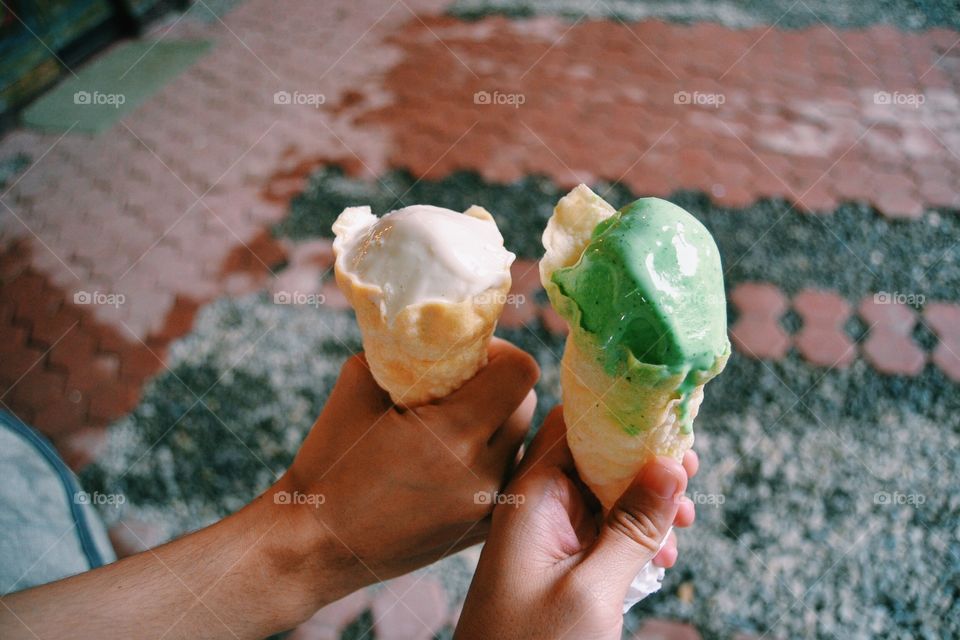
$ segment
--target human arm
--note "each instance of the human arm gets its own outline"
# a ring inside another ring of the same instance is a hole
[[[238,512],[209,527],[103,568],[0,598],[0,638],[63,637],[261,637],[295,626],[318,608],[368,584],[404,573],[485,538],[491,506],[474,502],[475,492],[499,490],[510,472],[533,413],[538,368],[532,358],[504,341],[492,342],[489,364],[462,388],[441,401],[415,409],[397,410],[372,378],[361,355],[348,359],[328,402],[287,473],[273,487]]]

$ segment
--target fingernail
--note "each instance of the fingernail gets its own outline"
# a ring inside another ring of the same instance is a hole
[[[680,482],[676,475],[669,468],[658,462],[651,462],[645,466],[642,474],[641,483],[645,488],[662,499],[666,500],[674,498],[680,491]]]

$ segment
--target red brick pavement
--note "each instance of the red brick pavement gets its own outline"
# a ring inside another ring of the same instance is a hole
[[[509,181],[530,173],[543,173],[566,185],[593,179],[622,180],[637,193],[666,196],[677,189],[701,189],[723,205],[744,206],[763,196],[782,196],[804,210],[829,212],[842,200],[864,200],[891,217],[917,217],[924,205],[957,206],[960,175],[960,103],[957,96],[957,75],[948,73],[957,34],[946,30],[904,34],[884,25],[840,34],[824,26],[795,31],[760,28],[734,31],[714,24],[677,25],[651,21],[628,25],[614,21],[586,21],[572,25],[551,17],[518,22],[497,17],[466,24],[447,17],[411,22],[391,39],[406,55],[387,75],[386,85],[395,100],[360,117],[359,122],[389,126],[394,140],[388,160],[420,176],[439,177],[458,169],[478,169],[488,180]]]

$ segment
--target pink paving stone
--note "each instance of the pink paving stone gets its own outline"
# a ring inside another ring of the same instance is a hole
[[[500,325],[506,328],[519,328],[530,324],[537,316],[538,310],[533,298],[533,294],[517,294],[507,299],[507,304],[505,304],[500,320]]]
[[[289,636],[290,640],[339,640],[342,630],[357,618],[370,604],[369,592],[364,588],[321,609],[308,620],[295,629]]]
[[[57,447],[62,457],[73,470],[79,470],[97,459],[106,450],[106,427],[86,427],[70,433],[57,441]]]
[[[251,274],[242,272],[240,273],[234,273],[229,275],[224,278],[223,283],[224,288],[227,294],[233,296],[242,296],[257,290],[260,288],[258,278]]]
[[[798,210],[809,213],[822,214],[828,214],[833,212],[839,204],[835,196],[827,190],[825,183],[821,182],[815,186],[798,194],[796,204]]]
[[[783,293],[774,285],[769,283],[748,282],[739,285],[730,293],[730,297],[736,307],[744,314],[774,318],[781,316],[787,310],[787,300]]]
[[[538,262],[530,260],[516,260],[510,267],[512,281],[511,292],[526,294],[534,294],[541,286]]]
[[[323,283],[320,289],[321,293],[324,297],[324,307],[336,310],[344,310],[352,308],[350,304],[338,286],[333,277],[329,277]]]
[[[430,640],[443,626],[449,618],[449,606],[446,593],[438,580],[430,576],[416,576],[408,575],[389,582],[375,597],[372,604],[374,626],[379,640]]]
[[[933,352],[932,360],[952,381],[960,383],[960,358],[955,347],[951,347],[946,344],[941,342]]]
[[[882,190],[872,194],[871,203],[886,217],[897,219],[919,219],[923,214],[923,207],[918,195],[896,191],[886,191]]]
[[[772,319],[742,316],[733,326],[730,330],[731,339],[740,351],[751,358],[777,360],[783,358],[790,346],[790,338],[779,324]]]
[[[890,375],[903,375],[912,377],[920,374],[925,364],[926,357],[923,351],[910,339],[886,329],[877,326],[871,333],[863,345],[864,356],[872,366],[883,373]]]
[[[804,289],[794,297],[793,302],[794,309],[803,318],[806,323],[829,324],[840,323],[850,315],[850,305],[844,298],[832,292],[810,289]]]
[[[296,293],[308,295],[320,292],[321,288],[321,267],[307,264],[291,265],[280,273],[270,284],[270,291],[275,295],[279,293]]]
[[[332,247],[332,241],[328,239],[317,240],[298,243],[289,247],[289,262],[293,265],[315,265],[325,270],[333,264],[334,258]]]
[[[158,526],[141,520],[126,519],[109,528],[108,533],[109,537],[118,557],[123,558],[147,550],[162,543],[162,534]]]
[[[546,329],[551,333],[555,335],[562,336],[569,333],[569,326],[566,320],[555,311],[551,305],[547,304],[540,307],[540,315],[541,321]]]
[[[805,327],[798,335],[794,336],[794,345],[803,357],[809,362],[815,365],[834,368],[842,368],[847,366],[854,360],[856,353],[854,345],[847,335],[833,327],[824,328],[814,327]]]
[[[744,208],[750,206],[757,198],[753,192],[743,186],[735,185],[723,187],[719,194],[716,189],[710,189],[718,205],[732,208]]]
[[[882,327],[902,335],[908,335],[916,322],[916,313],[909,307],[899,303],[882,301],[885,299],[878,294],[873,296],[868,296],[862,299],[858,306],[858,313],[868,324]]]
[[[639,630],[633,635],[633,640],[700,640],[701,637],[696,628],[691,625],[673,621],[657,619],[646,620]]]
[[[960,341],[960,305],[940,302],[927,304],[924,308],[923,315],[925,321],[937,334],[942,339],[950,339],[955,343]]]

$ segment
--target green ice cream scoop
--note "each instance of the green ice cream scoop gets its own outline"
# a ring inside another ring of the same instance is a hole
[[[700,221],[679,206],[658,198],[642,198],[622,208],[614,215],[598,223],[583,254],[574,265],[554,270],[550,279],[570,301],[574,317],[567,318],[595,337],[602,349],[604,370],[611,376],[627,374],[639,363],[661,366],[671,374],[682,373],[692,387],[699,375],[712,369],[720,357],[728,353],[726,306],[720,256],[713,238]]]

